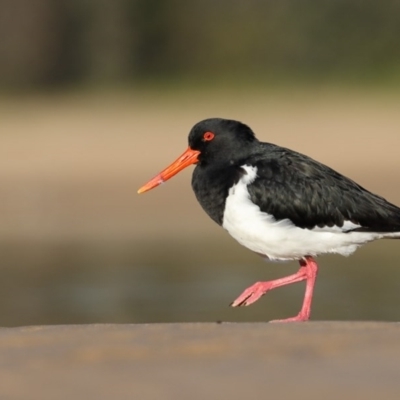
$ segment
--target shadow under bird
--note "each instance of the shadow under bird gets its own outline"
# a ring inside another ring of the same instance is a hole
[[[347,256],[354,252],[360,245],[382,238],[400,238],[400,209],[383,198],[368,191],[356,183],[328,167],[300,153],[269,143],[260,142],[248,126],[238,121],[214,118],[198,122],[189,133],[189,147],[177,160],[139,189],[138,193],[146,192],[167,180],[189,165],[195,164],[192,180],[192,187],[198,201],[206,213],[241,244],[268,260],[299,260],[300,266],[298,272],[289,276],[265,282],[258,282],[245,290],[231,305],[235,306],[247,306],[255,302],[269,290],[296,282],[306,281],[305,295],[301,310],[295,317],[277,320],[282,322],[295,321],[307,321],[310,316],[312,299],[318,268],[315,258],[318,254],[335,253]]]

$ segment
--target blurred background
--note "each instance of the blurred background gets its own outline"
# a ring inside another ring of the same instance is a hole
[[[232,309],[227,306],[250,284],[295,272],[298,263],[269,264],[239,245],[205,215],[195,200],[190,185],[190,168],[154,191],[138,196],[137,189],[182,153],[187,146],[187,135],[194,122],[215,116],[238,119],[250,125],[261,140],[273,142],[307,154],[327,164],[400,206],[400,1],[317,0],[241,1],[225,0],[0,0],[0,326],[105,322],[114,323],[201,321],[263,321],[295,315],[300,308],[304,292],[303,283],[272,291],[250,308]],[[367,245],[350,258],[335,256],[321,257],[312,318],[317,320],[344,319],[400,320],[400,241],[382,241]]]

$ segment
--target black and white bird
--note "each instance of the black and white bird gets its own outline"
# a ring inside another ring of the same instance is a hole
[[[368,191],[356,183],[328,167],[300,153],[269,143],[260,142],[248,126],[238,121],[214,118],[198,122],[190,131],[187,150],[174,162],[140,189],[139,193],[147,191],[164,182],[189,165],[196,164],[192,178],[192,187],[199,203],[207,214],[241,244],[269,260],[299,260],[300,268],[296,274],[266,282],[258,282],[247,289],[232,303],[233,307],[250,305],[271,289],[306,280],[306,290],[302,308],[297,316],[279,321],[305,321],[309,319],[314,286],[318,269],[315,257],[320,254],[335,253],[348,256],[363,244],[382,238],[400,238],[400,209],[383,198]]]

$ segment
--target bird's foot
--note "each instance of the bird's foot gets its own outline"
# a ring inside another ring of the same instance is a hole
[[[268,291],[275,288],[306,280],[306,291],[301,310],[297,316],[285,319],[270,321],[273,322],[301,322],[308,321],[310,317],[313,291],[318,270],[318,266],[313,258],[308,256],[300,260],[300,268],[295,274],[282,278],[264,282],[258,282],[248,288],[235,300],[231,304],[232,307],[243,306],[247,306],[254,303]]]
[[[297,316],[284,319],[278,319],[269,321],[269,322],[273,323],[277,323],[296,322],[305,322],[309,320],[310,314],[308,314],[300,312]]]
[[[248,288],[236,299],[230,304],[231,307],[244,306],[248,306],[255,302],[273,287],[272,281],[265,282],[258,282],[254,284]]]
[[[278,287],[290,284],[301,281],[307,278],[307,270],[305,266],[302,266],[297,273],[286,277],[269,281],[263,282],[258,282],[254,284],[248,288],[235,300],[231,304],[232,307],[243,306],[248,306],[254,303],[268,291]]]

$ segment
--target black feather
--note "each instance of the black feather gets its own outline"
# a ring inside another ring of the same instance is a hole
[[[362,227],[352,231],[395,232],[400,231],[400,209],[383,198],[368,191],[356,183],[328,167],[302,154],[270,144],[260,143],[260,152],[251,156],[248,161],[250,165],[254,165],[257,169],[257,178],[248,187],[251,200],[259,206],[262,211],[273,215],[275,219],[280,220],[288,218],[298,227],[311,229],[315,227],[334,226],[342,227],[345,220],[350,221]]]
[[[222,226],[226,200],[230,189],[246,171],[241,166],[248,165],[257,168],[257,177],[248,187],[250,198],[262,211],[271,215],[277,220],[290,219],[296,226],[306,229],[317,227],[334,226],[342,227],[346,220],[362,226],[351,231],[386,233],[400,232],[400,209],[383,198],[368,191],[356,183],[328,167],[300,153],[268,143],[259,142],[252,131],[248,126],[237,121],[212,118],[200,122],[193,127],[189,135],[189,146],[193,149],[200,151],[199,160],[192,177],[192,186],[197,199],[203,208],[214,221]],[[203,141],[203,133],[212,131],[215,135],[212,141]]]

